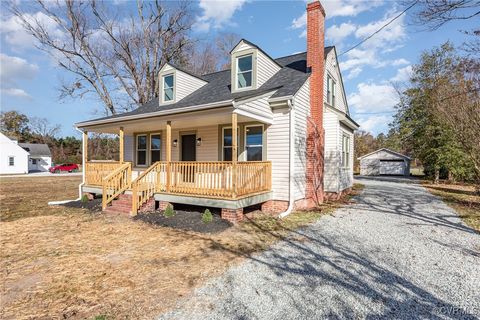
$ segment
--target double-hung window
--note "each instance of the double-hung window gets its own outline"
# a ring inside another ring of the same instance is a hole
[[[171,75],[167,75],[163,76],[163,102],[169,102],[174,100],[174,74],[169,74]]]
[[[15,164],[14,158],[15,157],[12,156],[8,157],[8,160],[9,166],[14,166]]]
[[[252,87],[253,75],[253,56],[252,54],[240,57],[237,58],[237,89],[241,89],[245,88]]]
[[[347,168],[349,167],[350,163],[350,137],[346,135],[342,135],[342,167]]]
[[[142,166],[146,166],[147,164],[147,135],[145,134],[143,135],[137,135],[136,147],[137,159],[137,165]]]
[[[253,125],[251,126],[245,126],[245,146],[247,161],[262,161],[263,155],[263,125]]]
[[[160,157],[161,151],[161,138],[160,134],[151,134],[150,137],[150,156],[151,154],[150,160],[151,164],[156,163],[154,162],[160,161],[161,155]]]
[[[335,106],[336,87],[336,84],[332,77],[328,74],[327,75],[327,101],[330,105]]]
[[[232,152],[233,147],[232,142],[232,128],[225,127],[223,130],[222,151],[222,157],[223,161],[232,161],[232,157],[233,151]],[[239,128],[237,128],[237,149],[239,145]]]

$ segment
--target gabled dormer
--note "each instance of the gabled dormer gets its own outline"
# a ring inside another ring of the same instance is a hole
[[[260,87],[269,79],[281,69],[281,66],[256,45],[246,40],[242,39],[231,51],[231,89],[232,93],[250,90],[254,90]]]
[[[164,105],[178,102],[206,84],[208,82],[198,77],[167,62],[161,69],[159,73],[159,105]]]

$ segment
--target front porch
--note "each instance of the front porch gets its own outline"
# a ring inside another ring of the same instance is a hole
[[[153,200],[164,202],[192,204],[230,209],[234,210],[270,200],[272,187],[272,166],[270,161],[264,160],[265,151],[263,142],[266,124],[245,116],[230,112],[229,123],[225,123],[225,114],[217,111],[214,117],[205,118],[203,129],[188,126],[188,122],[198,122],[200,115],[193,120],[191,115],[175,121],[176,135],[172,137],[172,121],[156,119],[156,128],[149,128],[150,119],[142,124],[144,131],[136,131],[139,126],[125,123],[118,127],[119,145],[119,161],[104,161],[88,160],[88,132],[84,130],[83,138],[84,168],[84,181],[81,192],[102,194],[102,208],[105,210],[111,202],[122,194],[132,195],[130,214],[136,214],[147,203]],[[112,133],[114,128],[94,128],[96,132]],[[201,136],[197,132],[218,132],[217,137],[213,134]],[[125,142],[126,134],[134,141]],[[201,161],[206,158],[219,160],[215,161]],[[176,151],[174,162],[172,159],[172,151]]]

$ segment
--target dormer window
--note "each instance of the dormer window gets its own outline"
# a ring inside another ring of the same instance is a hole
[[[253,57],[251,53],[250,55],[242,56],[237,58],[237,89],[242,89],[252,87],[253,73]]]
[[[163,76],[163,102],[170,102],[174,100],[174,74],[171,74]]]

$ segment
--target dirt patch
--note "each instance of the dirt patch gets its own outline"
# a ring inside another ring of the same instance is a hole
[[[192,231],[202,233],[210,233],[212,234],[222,232],[233,226],[231,223],[225,220],[220,218],[220,211],[212,208],[210,209],[213,215],[213,220],[207,224],[202,221],[203,210],[202,212],[199,207],[192,207],[182,206],[181,209],[176,209],[180,206],[176,205],[175,211],[175,215],[171,217],[165,217],[161,211],[146,213],[135,216],[134,220],[139,220],[154,225],[181,229],[182,230]]]
[[[100,213],[102,210],[102,200],[101,198],[97,198],[92,200],[84,202],[80,200],[75,201],[71,201],[61,205],[62,206],[70,208],[85,209],[93,213]]]

